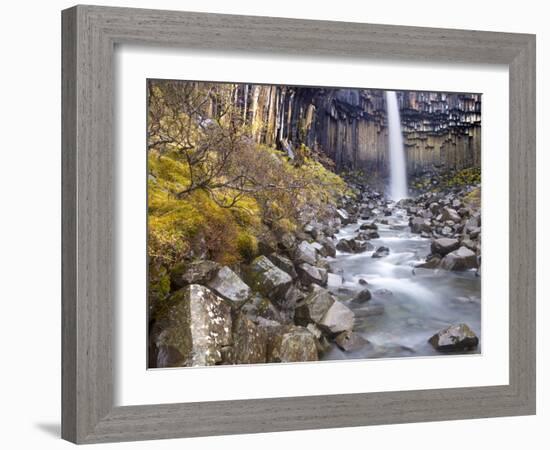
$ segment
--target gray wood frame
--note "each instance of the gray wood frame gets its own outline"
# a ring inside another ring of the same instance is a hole
[[[62,12],[62,122],[62,231],[63,235],[62,256],[62,438],[78,443],[85,443],[261,432],[534,414],[535,410],[535,35],[241,16],[87,6],[76,6]],[[508,385],[483,387],[251,400],[114,407],[112,358],[114,283],[113,240],[114,195],[113,166],[115,149],[113,142],[113,46],[120,43],[140,44],[274,54],[306,54],[334,58],[385,58],[440,62],[459,62],[509,65],[510,87],[510,380]]]

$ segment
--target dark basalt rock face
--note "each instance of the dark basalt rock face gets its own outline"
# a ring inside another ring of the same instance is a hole
[[[251,124],[263,122],[267,127],[258,130],[256,140],[267,145],[277,145],[293,158],[299,157],[296,150],[302,144],[326,154],[334,161],[337,169],[361,169],[378,172],[385,177],[389,172],[386,102],[383,90],[355,89],[314,88],[288,86],[273,86],[243,85],[249,107],[246,120]],[[416,174],[435,166],[447,169],[458,169],[471,166],[480,166],[481,144],[481,94],[438,93],[401,91],[397,93],[407,157],[408,174]]]

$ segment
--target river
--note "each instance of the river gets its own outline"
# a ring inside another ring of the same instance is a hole
[[[410,232],[406,211],[394,205],[391,216],[378,218],[377,222],[380,238],[370,240],[374,247],[385,246],[390,249],[390,255],[380,258],[372,258],[373,250],[357,254],[338,252],[335,257],[330,259],[331,272],[343,276],[343,283],[331,276],[328,288],[355,313],[354,330],[370,343],[356,351],[344,352],[335,345],[321,356],[322,360],[403,357],[441,355],[427,341],[433,334],[451,324],[466,323],[481,339],[481,306],[480,301],[481,281],[474,270],[462,272],[413,268],[430,253],[430,240]],[[358,226],[367,221],[360,221],[343,227],[337,235],[338,239],[355,237]],[[366,287],[372,292],[372,300],[361,304],[351,301],[352,296]],[[380,219],[386,219],[389,223],[381,224]],[[481,344],[475,352],[480,353]]]

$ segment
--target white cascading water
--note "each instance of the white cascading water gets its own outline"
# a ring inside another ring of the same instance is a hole
[[[390,196],[392,200],[396,201],[408,197],[407,177],[405,155],[398,103],[395,91],[386,91],[386,98],[388,121],[389,144],[390,162]]]

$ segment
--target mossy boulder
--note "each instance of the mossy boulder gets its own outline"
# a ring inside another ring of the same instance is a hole
[[[193,284],[179,290],[172,294],[168,301],[171,305],[157,319],[151,335],[152,366],[157,367],[206,366],[216,364],[222,361],[221,348],[232,344],[232,326],[231,309],[228,303],[205,286]]]
[[[265,256],[262,255],[254,259],[246,271],[246,279],[252,288],[277,303],[281,302],[286,292],[292,284],[292,277],[286,272],[278,267]]]
[[[267,336],[266,331],[255,323],[243,313],[239,313],[233,325],[233,364],[246,364],[265,363],[267,356]]]
[[[225,266],[218,271],[213,279],[208,282],[208,286],[231,304],[234,309],[237,309],[243,305],[250,297],[252,292],[249,286],[232,270],[229,267]]]
[[[267,361],[272,363],[285,362],[293,362],[318,361],[318,349],[316,337],[304,327],[290,325],[271,330],[268,348]]]

